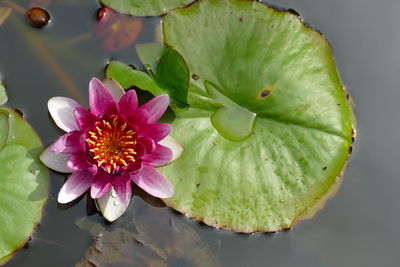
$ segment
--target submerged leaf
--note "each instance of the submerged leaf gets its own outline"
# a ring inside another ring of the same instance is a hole
[[[94,28],[94,33],[96,38],[101,39],[101,43],[103,48],[107,51],[113,52],[121,50],[127,47],[136,40],[138,36],[141,31],[143,22],[141,18],[123,15],[116,12],[106,7],[100,9],[97,21]]]
[[[147,16],[162,15],[175,8],[182,7],[194,1],[195,0],[98,0],[103,4],[122,13],[139,16]]]
[[[190,109],[176,111],[177,118],[173,123],[173,134],[186,149],[182,156],[173,163],[160,169],[162,173],[171,178],[176,194],[171,198],[164,200],[168,205],[207,224],[242,232],[273,231],[291,227],[296,221],[313,208],[337,181],[342,172],[352,144],[352,111],[346,99],[329,44],[320,34],[304,25],[298,17],[286,12],[279,12],[258,1],[220,0],[202,0],[186,8],[173,10],[163,18],[164,42],[182,55],[189,67],[192,79],[188,94]]]
[[[106,231],[100,224],[93,223],[86,218],[78,219],[77,224],[78,226],[89,231],[94,236],[94,245],[87,250],[84,257],[75,267],[86,266],[159,266],[211,266],[209,267],[219,266],[219,264],[209,247],[203,243],[198,234],[187,224],[176,218],[172,218],[168,209],[157,208],[151,207],[136,198],[133,206],[117,223],[124,228],[117,228],[110,232]]]
[[[0,160],[2,163],[0,170],[0,220],[3,224],[0,228],[0,261],[6,261],[15,251],[23,246],[40,220],[44,203],[47,199],[49,180],[48,170],[39,162],[38,156],[42,149],[42,144],[38,136],[27,122],[17,113],[8,109],[2,109],[0,112],[1,116],[7,116],[9,125],[7,142],[0,152]]]

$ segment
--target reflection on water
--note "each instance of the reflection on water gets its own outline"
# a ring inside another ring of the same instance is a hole
[[[198,234],[192,227],[181,220],[175,218],[167,208],[155,208],[150,206],[138,198],[134,198],[133,204],[125,215],[118,221],[118,225],[111,231],[107,231],[102,224],[93,222],[86,217],[78,219],[76,223],[79,227],[90,232],[93,238],[93,245],[89,247],[81,261],[75,266],[79,267],[86,266],[189,266],[197,267],[206,266],[210,267],[220,266],[209,246],[203,242]]]

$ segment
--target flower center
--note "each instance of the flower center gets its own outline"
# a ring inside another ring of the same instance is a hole
[[[127,166],[131,162],[135,162],[135,157],[136,153],[134,149],[136,142],[136,132],[127,124],[125,120],[116,115],[112,115],[97,121],[92,129],[89,130],[86,139],[87,147],[90,155],[97,163],[98,167],[101,166],[106,169],[108,173],[118,171],[120,167]]]

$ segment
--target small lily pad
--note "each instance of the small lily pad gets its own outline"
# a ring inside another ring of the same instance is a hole
[[[138,16],[148,16],[161,15],[166,13],[175,8],[181,7],[185,6],[194,1],[195,0],[99,0],[102,4],[120,12],[126,14]]]
[[[174,10],[163,17],[164,42],[183,56],[190,70],[192,79],[188,94],[189,109],[176,111],[176,119],[173,123],[173,135],[181,142],[185,150],[181,157],[171,164],[159,169],[173,183],[175,192],[174,197],[164,200],[169,206],[210,225],[242,232],[273,231],[289,228],[306,214],[310,214],[336,183],[341,175],[352,145],[353,115],[340,79],[329,44],[321,34],[304,25],[298,17],[288,12],[277,11],[258,1],[218,0],[202,0],[186,8]]]
[[[0,220],[2,223],[0,230],[0,262],[4,262],[10,258],[16,251],[24,245],[41,219],[43,207],[48,197],[49,175],[48,171],[40,162],[38,158],[40,153],[43,148],[41,140],[29,124],[17,113],[9,109],[4,108],[0,110],[1,119],[6,116],[8,123],[8,129],[1,127],[1,132],[8,131],[7,140],[3,148],[0,152],[0,160],[2,163],[0,170]]]

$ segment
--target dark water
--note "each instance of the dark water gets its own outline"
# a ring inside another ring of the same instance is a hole
[[[305,266],[309,267],[364,266],[400,266],[400,232],[398,225],[400,218],[400,179],[399,175],[400,127],[399,105],[400,95],[400,18],[398,14],[400,2],[395,0],[269,0],[270,4],[296,10],[305,21],[322,32],[332,44],[343,81],[356,103],[357,128],[359,133],[341,190],[313,219],[299,223],[294,229],[274,234],[256,234],[252,235],[236,234],[211,228],[187,219],[167,208],[155,208],[135,196],[133,210],[147,215],[138,219],[155,223],[160,213],[168,215],[165,224],[152,225],[159,236],[155,238],[146,237],[143,245],[136,245],[131,249],[144,252],[139,255],[133,254],[131,263],[125,266],[144,266],[140,255],[146,259],[161,255],[145,249],[147,244],[154,242],[159,249],[169,251],[174,247],[186,247],[185,253],[173,252],[167,253],[163,261],[172,266],[208,266],[220,264],[224,266]],[[77,1],[56,1],[48,8],[52,17],[51,27],[39,31],[28,26],[20,15],[15,14],[0,29],[0,73],[6,84],[10,100],[8,106],[20,109],[38,132],[47,146],[59,136],[59,132],[47,117],[47,99],[57,95],[72,96],[79,93],[85,104],[87,83],[91,76],[102,77],[105,63],[112,58],[140,66],[132,47],[116,53],[105,52],[93,38],[68,46],[61,46],[65,41],[91,32],[95,13],[99,6],[96,0]],[[23,249],[6,266],[75,266],[95,240],[90,233],[76,225],[76,220],[83,217],[110,231],[123,227],[137,234],[139,230],[129,224],[130,215],[114,224],[106,224],[98,213],[87,217],[86,198],[81,199],[73,208],[57,207],[56,196],[63,183],[65,176],[52,173],[51,179],[50,200],[47,204],[43,219],[27,249]],[[38,51],[52,57],[78,89],[78,93],[70,93]],[[141,32],[137,42],[151,41],[155,33],[151,30],[157,23],[157,19],[147,17],[144,22],[148,30]],[[174,239],[169,232],[185,229],[182,235],[190,244]],[[27,1],[14,2],[26,7]]]

